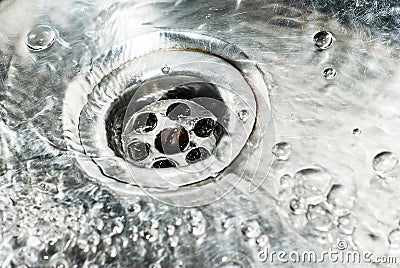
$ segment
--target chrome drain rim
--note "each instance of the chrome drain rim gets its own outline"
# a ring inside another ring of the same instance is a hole
[[[197,34],[172,32],[157,32],[143,36],[113,48],[95,61],[90,71],[77,76],[71,84],[67,92],[63,114],[65,135],[71,149],[90,157],[77,157],[77,161],[90,177],[121,194],[130,196],[141,194],[140,187],[142,191],[165,203],[180,206],[198,206],[217,200],[226,194],[243,178],[249,181],[248,190],[253,191],[259,187],[267,175],[272,158],[269,153],[269,148],[273,143],[274,131],[269,102],[267,85],[264,80],[263,75],[254,63],[248,59],[246,55],[236,47],[218,39]],[[242,136],[232,126],[228,132],[241,139],[231,143],[234,149],[227,161],[216,162],[214,157],[186,167],[157,170],[140,168],[120,157],[109,146],[107,139],[105,120],[113,103],[129,90],[136,90],[147,81],[164,76],[174,76],[189,74],[229,89],[240,88],[240,96],[246,105],[247,117],[243,122],[243,110],[241,105],[234,105],[232,114],[243,123]],[[263,167],[258,166],[262,159]],[[132,74],[123,74],[129,70]],[[165,62],[156,61],[162,58]],[[141,46],[136,44],[146,44]],[[185,62],[189,58],[193,59]]]

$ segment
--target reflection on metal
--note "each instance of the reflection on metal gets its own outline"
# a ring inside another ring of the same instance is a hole
[[[90,71],[80,75],[70,84],[66,97],[64,111],[64,131],[69,136],[71,148],[82,145],[83,152],[92,158],[77,158],[90,176],[122,194],[137,195],[139,186],[148,194],[166,203],[182,206],[189,206],[205,204],[220,198],[230,191],[239,181],[244,173],[250,174],[254,189],[267,176],[268,168],[256,166],[248,167],[247,162],[272,161],[269,150],[262,150],[273,145],[273,128],[267,87],[259,68],[236,47],[218,39],[191,33],[167,32],[158,32],[141,36],[114,48],[95,61]],[[173,120],[167,115],[169,107],[178,101],[190,108],[190,116]],[[207,157],[198,156],[202,161],[187,160],[190,150],[201,147]],[[245,120],[239,116],[244,110],[248,113]],[[72,107],[73,100],[82,100]],[[268,138],[261,135],[268,129]],[[168,65],[168,72],[163,71]]]

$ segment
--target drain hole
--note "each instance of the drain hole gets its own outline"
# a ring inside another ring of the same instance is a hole
[[[193,130],[196,135],[203,138],[208,137],[213,133],[215,125],[215,121],[213,119],[209,118],[205,118],[196,122],[194,129],[195,130]]]
[[[192,149],[186,156],[186,161],[190,164],[192,164],[206,159],[210,156],[210,152],[206,149],[202,147],[200,147],[198,148]]]
[[[159,160],[153,163],[152,167],[155,168],[159,169],[162,168],[171,168],[176,167],[176,164],[170,160],[168,159],[163,159]]]
[[[127,154],[131,160],[132,159],[134,161],[141,161],[145,159],[149,156],[150,148],[150,144],[146,143],[136,140],[135,140],[127,146]]]
[[[155,145],[156,149],[160,152],[168,155],[177,154],[184,151],[189,143],[189,135],[186,129],[182,127],[177,128],[168,128],[161,131],[157,136],[155,140]]]
[[[239,123],[237,116],[239,110],[234,106],[242,101],[228,88],[208,82],[203,78],[195,76],[169,74],[167,77],[163,76],[148,80],[131,88],[117,101],[113,105],[106,120],[107,124],[107,134],[109,145],[118,156],[141,168],[153,168],[184,167],[204,160],[213,155],[220,156],[226,154],[228,158],[229,148],[221,148],[228,144],[233,129],[228,130],[229,126],[233,127]],[[233,110],[227,106],[226,102],[233,104]],[[221,144],[221,140],[227,136],[227,141]]]
[[[231,190],[239,175],[247,171],[247,165],[240,165],[248,160],[247,153],[251,148],[247,144],[256,144],[261,138],[259,133],[264,133],[265,128],[264,124],[269,118],[268,99],[264,99],[267,88],[259,71],[240,49],[220,40],[193,34],[187,36],[183,33],[168,32],[149,35],[152,41],[151,50],[137,50],[137,42],[133,41],[115,48],[94,60],[90,72],[81,74],[69,85],[63,110],[63,126],[69,146],[73,149],[80,145],[88,158],[77,158],[78,162],[91,177],[127,195],[136,194],[136,187],[127,188],[126,184],[142,187],[146,192],[170,204],[201,205],[211,202]],[[163,195],[170,192],[190,185],[190,190],[174,195]],[[253,133],[257,119],[262,126],[261,130]],[[251,156],[253,160],[263,153],[258,149]],[[159,168],[171,168],[170,172],[157,172]],[[267,114],[256,112],[266,107]],[[168,68],[164,68],[160,63],[168,63]],[[218,180],[208,180],[208,178],[218,176]],[[218,183],[217,187],[213,184],[208,184],[212,181]],[[159,41],[162,47],[155,49]],[[257,103],[256,95],[261,102]],[[227,168],[233,163],[232,168]],[[199,191],[205,191],[205,195]]]
[[[178,99],[191,100],[196,103],[204,107],[204,108],[212,113],[220,120],[226,115],[227,109],[225,105],[221,105],[224,101],[218,91],[218,87],[214,84],[205,82],[193,82],[179,85],[174,88],[170,90],[159,99],[161,100],[174,99]]]
[[[133,124],[133,128],[134,128],[136,132],[141,133],[147,133],[153,130],[154,130],[157,125],[157,116],[153,113],[143,113],[138,115]]]
[[[178,120],[178,119],[187,117],[191,115],[191,111],[189,106],[183,103],[175,103],[171,105],[170,105],[167,110],[167,116],[172,120]]]
[[[224,101],[219,93],[218,93],[216,85],[211,83],[203,82],[191,82],[189,83],[185,83],[177,86],[173,89],[169,91],[160,98],[160,100],[173,99],[184,99],[188,100],[201,97],[206,98],[210,98],[215,99],[221,102]]]

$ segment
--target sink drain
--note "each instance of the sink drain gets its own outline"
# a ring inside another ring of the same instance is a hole
[[[256,189],[265,177],[272,158],[269,153],[274,134],[268,98],[268,89],[258,68],[236,47],[220,40],[201,35],[171,32],[147,34],[113,49],[95,61],[90,71],[75,78],[67,92],[64,110],[64,129],[71,149],[80,151],[88,157],[77,157],[78,162],[88,175],[122,194],[137,195],[139,187],[148,194],[166,203],[183,206],[191,206],[209,203],[226,194],[243,178],[249,182],[252,190]],[[258,167],[262,159],[264,168]]]

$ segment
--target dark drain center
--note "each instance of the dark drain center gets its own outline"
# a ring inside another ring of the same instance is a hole
[[[107,120],[108,144],[115,151],[117,155],[140,167],[155,168],[166,168],[189,165],[206,159],[213,154],[222,136],[225,131],[223,125],[229,122],[228,110],[219,91],[221,90],[218,86],[206,81],[198,82],[202,78],[183,76],[169,76],[148,81],[122,98],[113,105],[119,109],[112,108]],[[155,93],[154,88],[158,89]]]
[[[112,48],[106,53],[95,59],[89,72],[80,74],[71,82],[66,93],[63,111],[63,129],[70,148],[84,153],[88,158],[76,158],[80,165],[90,177],[123,194],[134,195],[141,193],[136,186],[140,186],[143,191],[169,204],[186,205],[196,205],[208,203],[225,194],[240,180],[240,174],[251,174],[255,179],[264,178],[262,174],[265,170],[253,165],[247,165],[246,161],[257,163],[260,156],[268,158],[265,148],[270,148],[271,141],[260,143],[266,137],[274,137],[271,133],[268,89],[259,68],[237,47],[218,39],[192,33],[177,33],[172,31],[152,33]],[[149,47],[138,45],[147,43]],[[257,109],[261,109],[263,113],[257,113]]]

